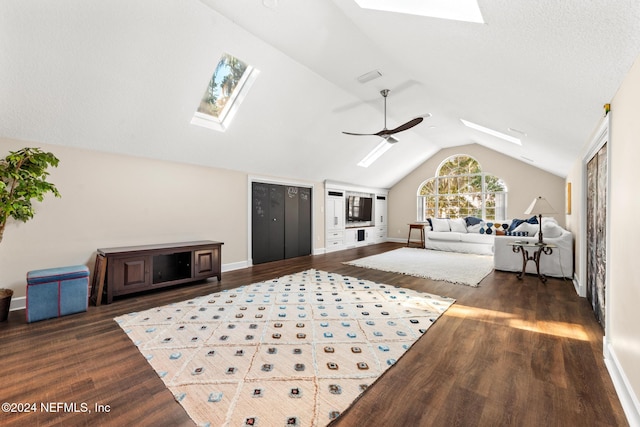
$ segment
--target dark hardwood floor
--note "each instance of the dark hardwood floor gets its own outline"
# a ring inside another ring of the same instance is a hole
[[[220,283],[214,281],[120,299],[109,305],[89,308],[88,312],[30,324],[25,323],[23,311],[11,312],[7,322],[0,323],[0,401],[23,405],[36,404],[34,412],[0,413],[0,426],[98,426],[171,426],[194,425],[137,349],[112,319],[118,315],[150,308],[311,268],[335,272],[452,297],[458,300],[404,356],[371,387],[334,424],[340,426],[621,426],[628,425],[603,361],[602,350],[602,330],[595,319],[586,300],[577,296],[571,282],[552,278],[544,285],[534,276],[527,276],[520,282],[514,273],[493,272],[476,288],[348,266],[341,262],[393,249],[402,245],[386,243],[323,255],[297,258],[225,273]],[[47,404],[58,413],[42,411],[41,404]],[[70,403],[77,403],[79,412],[68,412]],[[103,411],[97,412],[94,405],[104,405]]]

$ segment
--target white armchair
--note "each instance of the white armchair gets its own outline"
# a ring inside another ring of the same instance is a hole
[[[543,228],[544,242],[557,246],[550,255],[541,254],[540,261],[540,272],[546,276],[571,278],[573,275],[573,236],[571,232],[563,229],[556,224],[556,231],[547,230],[543,221]],[[494,241],[494,268],[498,270],[518,272],[522,272],[522,254],[513,251],[513,246],[508,244],[509,242],[520,241],[525,241],[534,243],[538,241],[537,235],[527,237],[515,236],[505,236],[497,235]],[[528,262],[526,268],[527,273],[536,274],[536,267],[534,262]]]

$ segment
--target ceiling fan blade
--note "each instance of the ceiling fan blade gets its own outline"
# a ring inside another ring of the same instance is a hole
[[[417,117],[394,129],[387,129],[387,112],[386,114],[387,97],[389,93],[389,89],[384,89],[379,93],[383,96],[384,102],[384,128],[380,131],[376,133],[372,133],[366,134],[362,133],[342,132],[343,134],[361,136],[378,136],[382,137],[386,139],[393,134],[407,130],[417,125],[423,121],[425,117]],[[426,117],[430,117],[431,116],[430,112]],[[392,142],[398,142],[396,140]]]
[[[383,130],[376,134],[376,135],[381,136],[386,135],[390,135],[407,130],[417,125],[423,121],[425,119],[422,117],[417,117],[394,129],[387,130]]]
[[[362,136],[376,136],[381,134],[384,133],[384,130],[377,133],[358,133],[346,132],[344,131],[341,133],[349,135]]]

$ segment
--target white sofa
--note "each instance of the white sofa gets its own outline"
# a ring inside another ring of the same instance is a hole
[[[543,218],[542,227],[544,242],[558,246],[552,249],[552,253],[548,255],[540,254],[540,272],[546,276],[571,278],[573,274],[573,237],[572,233],[560,227],[553,218]],[[534,243],[538,241],[539,224],[530,224],[522,226],[530,230],[528,237],[514,236],[495,236],[494,245],[494,269],[499,270],[517,272],[521,272],[523,260],[521,253],[514,252],[510,242],[523,241]],[[536,274],[536,267],[534,261],[528,261],[525,272]],[[528,250],[532,255],[532,249]]]
[[[471,224],[468,219],[445,219],[429,218],[429,224],[425,224],[425,248],[436,250],[477,254],[494,256],[494,269],[499,270],[517,272],[522,272],[522,254],[514,252],[509,242],[519,241],[538,242],[539,223],[532,224],[536,219],[505,221],[500,223],[497,229],[501,232],[507,229],[516,221],[520,224],[510,231],[520,235],[496,235],[496,226],[489,227],[490,222],[474,219],[480,223]],[[554,218],[543,218],[542,225],[544,241],[557,246],[550,255],[542,254],[540,260],[540,270],[543,275],[555,277],[573,277],[573,237],[572,233],[560,227]],[[536,274],[536,269],[534,261],[528,261],[525,272]]]
[[[481,229],[486,228],[484,223],[470,226],[462,218],[458,219],[445,219],[429,218],[430,225],[425,225],[425,248],[429,249],[453,252],[471,253],[485,255],[492,255],[494,250],[494,235],[479,232]]]
[[[473,233],[451,232],[440,232],[428,230],[428,226],[425,232],[425,248],[429,249],[453,252],[469,253],[487,255],[492,255],[494,248],[494,236],[485,234]]]

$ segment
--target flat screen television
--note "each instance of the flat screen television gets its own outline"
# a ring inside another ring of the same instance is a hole
[[[373,199],[371,197],[353,196],[348,196],[347,199],[346,214],[347,222],[366,222],[372,220]]]

